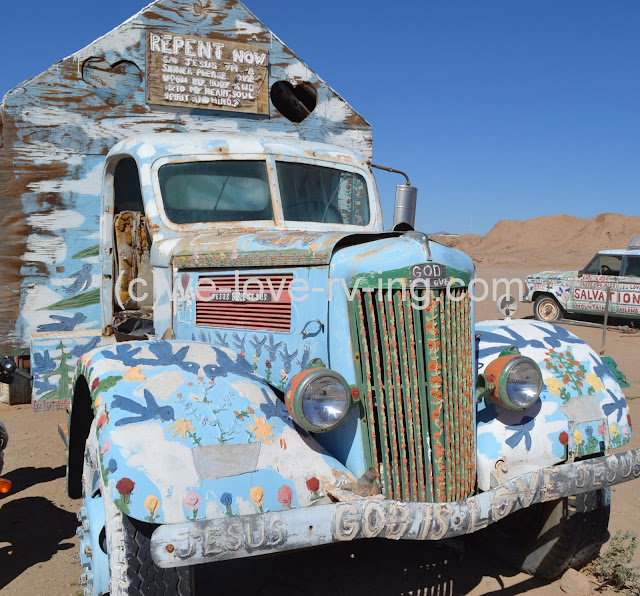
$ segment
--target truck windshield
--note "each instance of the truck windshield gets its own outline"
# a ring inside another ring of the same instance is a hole
[[[165,214],[170,221],[177,224],[253,221],[273,220],[274,216],[266,162],[259,160],[229,160],[225,161],[208,161],[166,164],[159,168],[158,175]],[[369,201],[366,182],[362,175],[338,169],[295,162],[277,161],[277,170],[284,220],[296,222],[311,222],[365,226],[370,222]]]
[[[210,161],[168,164],[161,167],[158,174],[165,213],[170,221],[177,224],[240,221],[273,220],[273,211],[266,165],[265,161]]]
[[[284,219],[299,222],[316,222],[361,225],[367,225],[369,221],[369,203],[366,183],[363,177],[358,174],[327,167],[290,162],[278,161],[277,168]]]

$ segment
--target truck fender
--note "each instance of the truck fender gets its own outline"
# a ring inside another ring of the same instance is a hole
[[[509,411],[486,398],[477,407],[477,462],[479,487],[484,490],[527,472],[564,461],[578,459],[624,445],[631,438],[631,420],[624,395],[617,381],[595,351],[582,340],[561,326],[540,322],[516,320],[512,321],[487,321],[476,324],[476,331],[479,336],[477,359],[479,373],[505,349],[516,346],[522,355],[532,358],[542,370],[543,387],[539,400],[526,411]]]
[[[196,342],[168,341],[126,342],[88,353],[79,362],[71,411],[70,448],[83,449],[89,432],[94,432],[101,483],[121,511],[134,518],[155,523],[172,523],[308,506],[328,498],[327,491],[357,481],[347,468],[331,456],[307,433],[295,425],[282,401],[271,387],[257,376],[248,362],[230,350]],[[92,415],[87,430],[75,422],[86,423],[87,403]],[[69,486],[77,482],[70,465]],[[68,456],[70,463],[80,457],[76,454]]]

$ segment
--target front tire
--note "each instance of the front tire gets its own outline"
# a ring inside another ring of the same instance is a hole
[[[563,317],[563,310],[557,300],[552,296],[547,294],[544,294],[537,297],[534,304],[534,315],[537,320],[547,322],[553,322],[561,320]]]
[[[579,569],[598,556],[601,547],[608,538],[607,531],[610,513],[610,489],[606,488],[535,505],[511,515],[485,529],[482,538],[490,545],[498,548],[498,556],[518,568],[534,576],[545,579],[554,579],[560,576],[569,568]]]

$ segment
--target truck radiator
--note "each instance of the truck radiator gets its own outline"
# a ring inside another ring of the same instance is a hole
[[[470,301],[466,288],[452,288],[448,299],[446,290],[430,290],[430,304],[424,310],[412,309],[409,291],[403,301],[402,289],[384,290],[380,301],[378,292],[360,291],[351,303],[351,326],[363,411],[363,421],[366,425],[365,446],[370,463],[379,473],[383,491],[387,498],[426,502],[453,501],[469,497],[475,485],[474,406],[472,359],[472,330]]]

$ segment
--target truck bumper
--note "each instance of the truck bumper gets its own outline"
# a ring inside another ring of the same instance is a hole
[[[159,567],[176,567],[272,553],[362,538],[382,537],[395,540],[438,540],[475,532],[518,510],[532,505],[602,488],[631,480],[640,476],[640,448],[625,452],[537,470],[511,480],[490,490],[457,502],[429,503],[396,501],[377,497],[360,497],[356,495],[350,500],[298,509],[161,526],[154,531],[151,540],[152,559]]]

